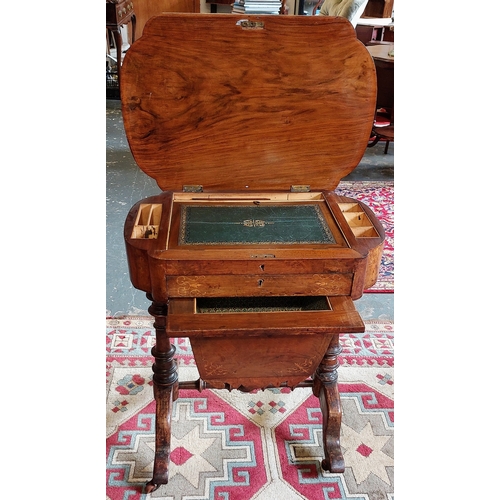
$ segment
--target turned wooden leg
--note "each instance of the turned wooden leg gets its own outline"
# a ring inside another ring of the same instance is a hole
[[[154,385],[154,395],[156,403],[155,450],[153,477],[146,485],[146,493],[150,493],[158,488],[160,484],[167,484],[170,452],[171,434],[171,417],[173,402],[177,399],[179,386],[177,368],[174,358],[175,349],[166,333],[166,324],[168,308],[166,304],[154,302],[149,309],[150,314],[155,317],[156,345],[152,349],[152,355],[156,358],[152,368],[154,373],[153,379]]]
[[[340,445],[340,435],[342,411],[337,382],[338,355],[340,354],[341,350],[339,343],[339,335],[335,334],[323,359],[315,373],[313,384],[313,394],[319,398],[323,421],[323,442],[325,457],[321,464],[323,469],[335,473],[342,473],[345,469],[345,465]]]
[[[135,40],[136,22],[136,17],[134,13],[131,17],[132,30],[131,31],[131,41],[129,42],[131,46],[133,44]]]
[[[119,26],[111,30],[114,38],[116,50],[117,70],[117,74],[118,82],[120,82],[121,65],[122,53],[122,38]]]

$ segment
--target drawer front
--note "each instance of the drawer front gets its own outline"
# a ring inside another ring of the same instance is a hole
[[[366,327],[349,296],[323,298],[327,301],[327,307],[314,309],[304,308],[300,309],[275,311],[273,307],[265,307],[266,304],[274,306],[274,300],[269,301],[262,297],[261,307],[253,307],[246,310],[237,309],[219,309],[214,312],[200,313],[195,303],[201,299],[179,298],[171,298],[169,305],[169,310],[167,322],[167,333],[169,337],[210,338],[255,338],[308,336],[364,332]],[[245,303],[245,297],[240,302]],[[304,302],[308,302],[308,296]]]
[[[119,4],[118,4],[117,8],[118,22],[122,21],[133,12],[133,2],[131,1],[126,1]]]
[[[332,296],[341,296],[350,295],[352,286],[353,274],[315,274],[311,275],[303,274],[301,275],[224,275],[178,276],[167,278],[167,293],[169,297],[220,297],[243,296],[283,296],[300,295],[317,296],[321,295]]]
[[[107,3],[106,6],[107,24],[115,24],[119,25],[129,16],[134,12],[133,7],[133,2],[130,0],[126,0],[116,4],[112,3]]]

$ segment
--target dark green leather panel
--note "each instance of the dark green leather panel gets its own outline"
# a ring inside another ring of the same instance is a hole
[[[318,205],[269,205],[238,206],[220,205],[184,205],[181,209],[181,224],[179,238],[179,245],[251,244],[332,244],[336,242]]]
[[[233,297],[197,298],[197,313],[204,313],[267,312],[300,311],[325,310],[329,310],[330,308],[326,297],[288,297]]]

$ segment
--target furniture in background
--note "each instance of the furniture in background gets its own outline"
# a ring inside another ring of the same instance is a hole
[[[226,5],[231,6],[234,2],[234,0],[206,0],[206,3],[210,5],[210,12],[213,13],[217,13],[218,11],[218,5]]]
[[[394,0],[369,0],[361,17],[356,26],[356,31],[358,39],[366,45],[378,43],[394,43],[393,19],[394,17]]]
[[[147,21],[152,17],[163,13],[178,12],[195,13],[200,12],[200,0],[134,0],[134,6],[137,18],[136,39],[140,38],[142,35],[143,29]]]
[[[106,0],[106,56],[112,60],[110,47],[112,42],[116,50],[116,75],[106,67],[106,95],[110,98],[118,99],[120,90],[120,74],[122,62],[122,50],[123,42],[121,29],[130,23],[132,27],[129,42],[131,46],[135,39],[135,31],[136,21],[133,0]]]
[[[362,17],[367,18],[389,18],[393,17],[394,4],[394,0],[369,0],[363,13]]]
[[[130,23],[132,27],[131,34],[130,44],[134,43],[135,37],[136,21],[136,17],[132,0],[106,0],[106,24],[108,44],[108,54],[109,52],[109,32],[112,35],[116,52],[116,59],[118,83],[120,79],[120,74],[122,54],[122,38],[121,29]]]
[[[361,18],[355,28],[356,30],[357,37],[364,45],[383,44],[394,44],[394,35],[393,24],[383,23],[381,19],[371,19]]]
[[[372,131],[373,137],[367,147],[372,147],[380,141],[386,141],[384,153],[387,155],[389,143],[394,141],[394,44],[380,44],[366,47],[372,56],[375,64],[377,76],[377,95],[376,112]]]

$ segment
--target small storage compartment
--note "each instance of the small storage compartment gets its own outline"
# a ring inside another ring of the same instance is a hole
[[[137,239],[155,239],[158,237],[159,227],[161,218],[162,204],[141,204],[138,213],[137,218],[132,233],[132,238]]]
[[[339,206],[347,222],[354,234],[357,238],[376,237],[380,236],[374,227],[371,221],[362,208],[358,203],[339,203]]]

